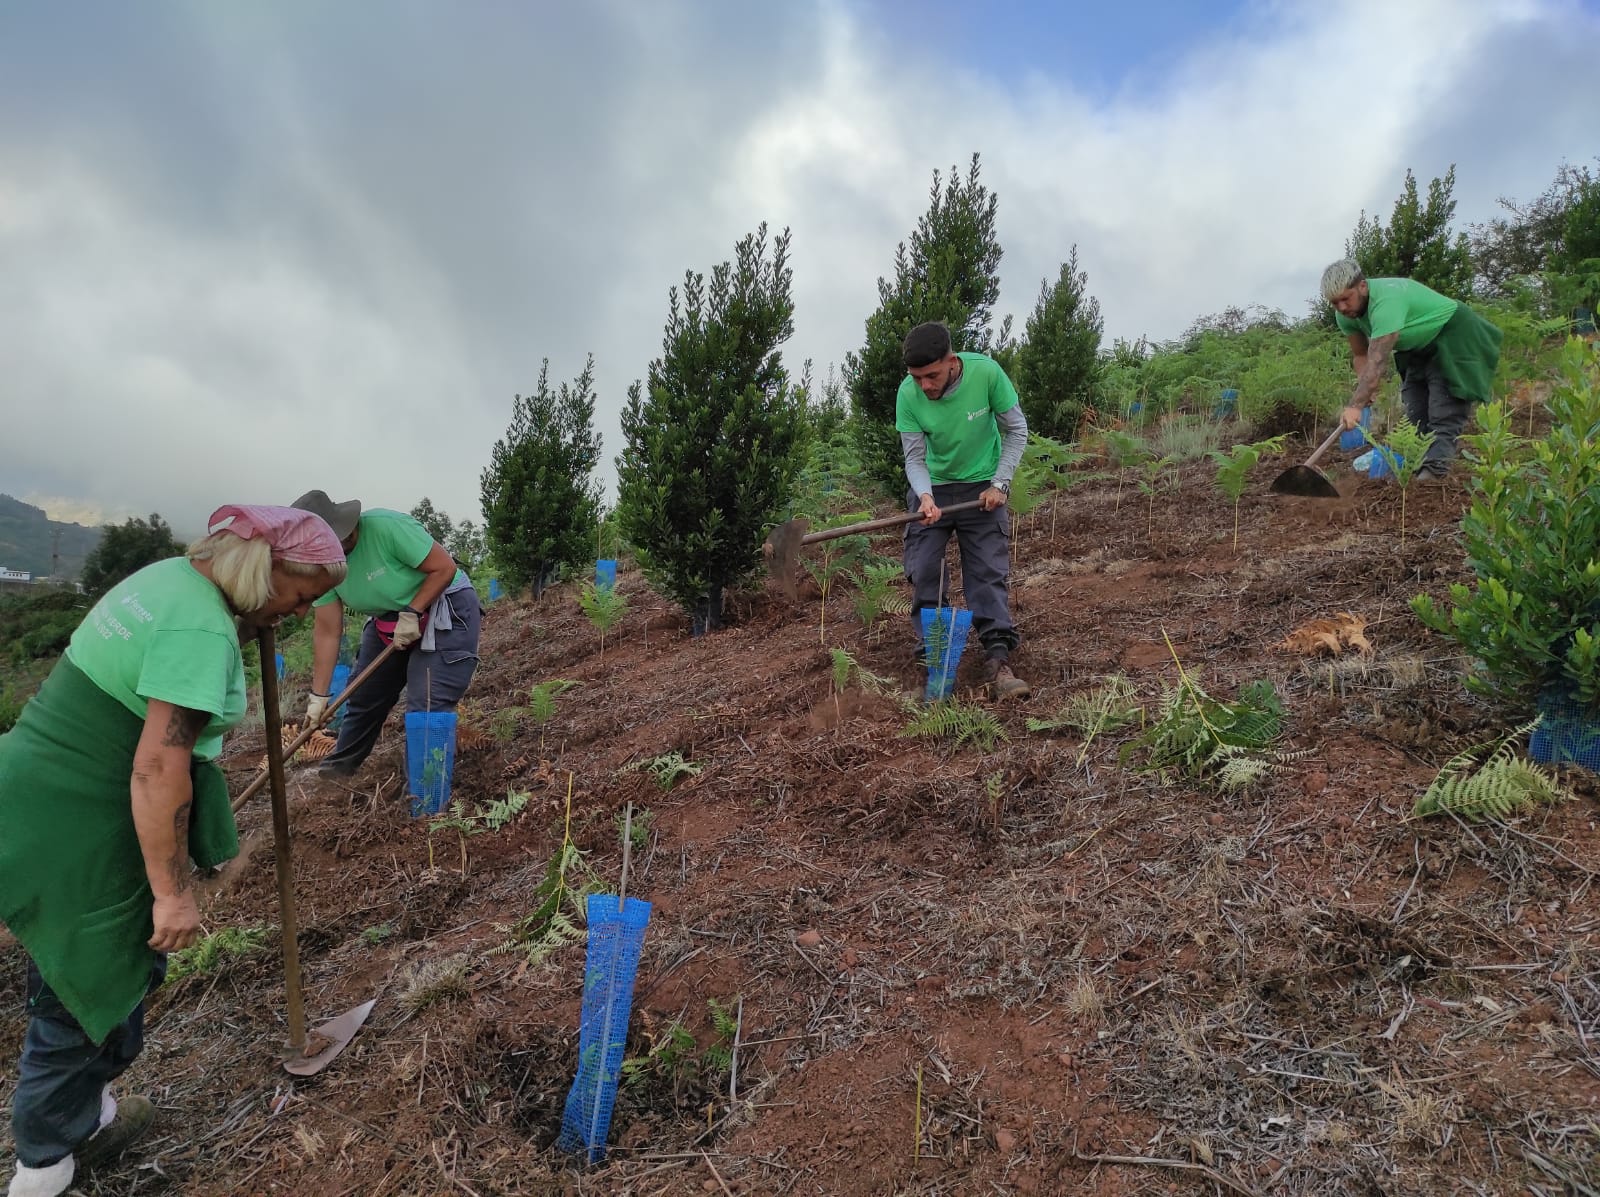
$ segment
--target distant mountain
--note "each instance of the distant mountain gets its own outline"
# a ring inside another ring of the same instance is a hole
[[[86,557],[101,538],[101,529],[50,520],[43,510],[4,494],[0,494],[0,567],[28,572],[38,576],[50,575],[52,571],[52,552],[59,552],[58,577],[77,578]]]

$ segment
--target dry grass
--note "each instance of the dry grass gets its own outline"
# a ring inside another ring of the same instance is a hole
[[[468,978],[471,968],[470,958],[463,954],[409,966],[402,978],[397,1000],[406,1013],[414,1015],[438,1003],[471,997],[472,989]]]

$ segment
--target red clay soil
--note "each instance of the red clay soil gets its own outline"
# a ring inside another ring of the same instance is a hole
[[[291,782],[303,970],[314,1017],[380,998],[367,1029],[320,1077],[295,1081],[275,1066],[285,1031],[276,931],[256,950],[168,986],[153,1001],[146,1051],[127,1081],[159,1103],[159,1126],[137,1153],[83,1188],[103,1194],[738,1194],[1557,1193],[1600,1185],[1595,1128],[1600,1081],[1596,791],[1575,774],[1576,799],[1499,825],[1409,819],[1412,803],[1447,758],[1505,725],[1462,688],[1458,649],[1420,626],[1406,601],[1463,579],[1460,482],[1417,484],[1408,497],[1403,552],[1397,489],[1362,481],[1340,502],[1276,499],[1261,492],[1281,460],[1262,466],[1233,550],[1233,513],[1198,462],[1154,502],[1100,482],[1018,522],[1013,592],[1031,701],[992,709],[1007,735],[991,752],[904,735],[908,714],[858,676],[836,697],[828,647],[844,647],[866,672],[909,682],[902,619],[867,630],[838,595],[823,612],[814,588],[795,606],[763,592],[737,598],[729,630],[692,640],[682,615],[624,571],[630,611],[602,646],[570,587],[489,608],[470,716],[482,729],[544,679],[573,679],[547,725],[505,715],[505,739],[461,756],[455,792],[479,808],[516,790],[532,800],[504,829],[465,836],[406,815],[397,724],[354,786]],[[630,800],[644,829],[628,890],[653,902],[628,1051],[640,1061],[619,1095],[608,1162],[584,1169],[552,1146],[575,1067],[584,947],[569,944],[535,965],[506,946],[558,847],[569,776],[575,842],[610,888],[620,869],[619,815]],[[1272,680],[1290,709],[1284,764],[1255,788],[1230,795],[1120,759],[1137,726],[1093,737],[1028,730],[1114,673],[1126,675],[1151,713],[1177,677],[1171,650],[1219,698],[1256,679]],[[243,812],[247,852],[207,889],[208,927],[276,925],[266,800]],[[1366,662],[1307,661],[1274,646],[1302,621],[1348,611],[1365,618],[1376,655]],[[0,948],[7,1099],[21,1030],[22,956]],[[664,790],[640,763],[675,752],[701,769]],[[736,1094],[712,1006],[739,1013]],[[263,753],[259,731],[230,745],[237,787]]]

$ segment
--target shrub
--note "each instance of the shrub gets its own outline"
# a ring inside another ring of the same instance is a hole
[[[1600,370],[1584,342],[1574,337],[1562,352],[1559,381],[1547,402],[1554,422],[1546,440],[1532,441],[1513,432],[1510,412],[1500,403],[1482,405],[1477,415],[1480,432],[1463,438],[1470,467],[1472,504],[1462,523],[1463,540],[1476,583],[1452,585],[1447,605],[1420,594],[1411,606],[1426,625],[1456,640],[1477,663],[1466,680],[1469,688],[1520,711],[1529,712],[1542,689],[1555,688],[1592,712],[1600,709],[1600,506],[1593,497],[1600,492]]]

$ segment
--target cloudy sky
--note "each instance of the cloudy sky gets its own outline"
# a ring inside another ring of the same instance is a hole
[[[932,172],[981,153],[985,180],[998,192],[1004,312],[1023,318],[1074,243],[1113,336],[1175,336],[1198,314],[1258,302],[1299,314],[1363,208],[1388,214],[1409,165],[1423,181],[1457,164],[1460,224],[1493,216],[1497,196],[1536,196],[1564,161],[1589,162],[1600,148],[1591,95],[1600,48],[1600,0],[1248,0],[1084,5],[943,0],[271,0],[3,0],[0,4],[0,488],[70,519],[157,511],[188,532],[222,501],[287,501],[309,487],[405,508],[425,494],[454,517],[478,517],[479,473],[518,393],[531,390],[546,356],[554,379],[572,378],[595,353],[608,476],[625,389],[659,351],[668,290],[689,269],[708,270],[759,222],[792,227],[797,330],[785,357],[825,367],[859,345],[880,276],[924,209]]]

